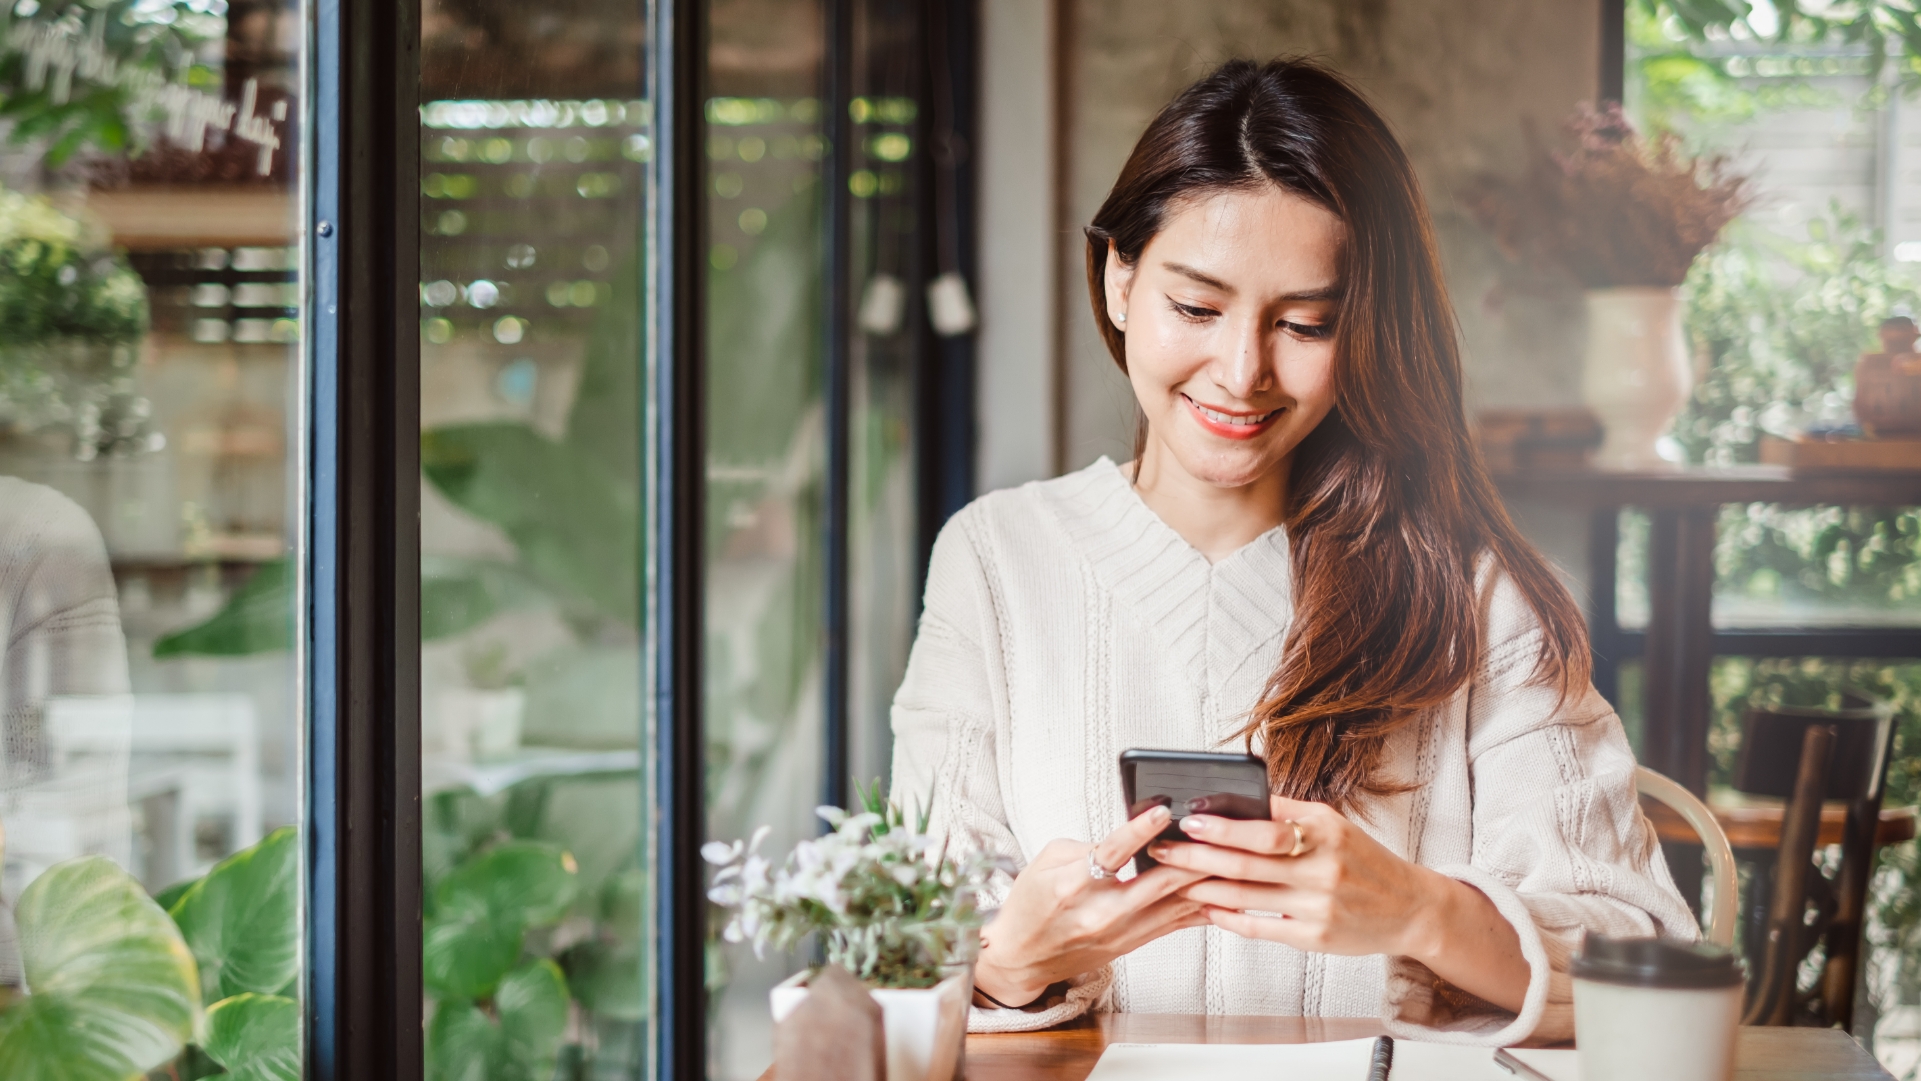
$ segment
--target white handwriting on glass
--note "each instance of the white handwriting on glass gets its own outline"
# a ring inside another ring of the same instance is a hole
[[[137,113],[162,115],[168,138],[195,153],[204,151],[209,132],[219,132],[258,147],[256,171],[261,177],[271,174],[272,157],[282,144],[274,125],[288,118],[288,101],[274,101],[266,115],[258,114],[259,80],[246,79],[238,105],[210,93],[164,78],[159,71],[139,64],[124,64],[105,47],[105,12],[95,14],[84,34],[71,21],[19,21],[7,27],[0,49],[23,56],[27,89],[46,92],[56,106],[70,101],[74,79],[101,86],[117,86],[127,91]]]

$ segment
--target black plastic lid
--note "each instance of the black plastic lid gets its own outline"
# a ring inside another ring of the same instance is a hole
[[[1741,985],[1744,977],[1742,965],[1729,950],[1711,945],[1653,938],[1615,938],[1589,933],[1571,963],[1571,974],[1574,978],[1612,984],[1661,988],[1715,988]]]

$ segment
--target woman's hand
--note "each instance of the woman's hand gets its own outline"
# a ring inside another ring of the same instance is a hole
[[[1271,821],[1227,819],[1198,813],[1180,823],[1189,837],[1205,843],[1156,842],[1148,853],[1169,867],[1181,868],[1197,876],[1180,894],[1204,905],[1207,921],[1245,937],[1274,940],[1302,950],[1349,955],[1384,954],[1410,957],[1454,985],[1500,1007],[1519,1012],[1531,977],[1514,929],[1480,890],[1398,857],[1329,806],[1272,797]]]
[[[1200,879],[1202,874],[1165,867],[1154,868],[1126,882],[1091,876],[1089,857],[1109,873],[1119,868],[1167,825],[1169,809],[1157,806],[1128,821],[1096,845],[1067,840],[1052,840],[1018,875],[1006,901],[982,932],[983,947],[976,965],[976,987],[1001,1003],[1019,1007],[1039,998],[1052,983],[1090,971],[1172,931],[1207,923],[1200,901],[1183,898],[1176,892]]]

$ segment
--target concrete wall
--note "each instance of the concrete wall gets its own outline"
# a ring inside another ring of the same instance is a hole
[[[980,314],[976,477],[979,490],[989,491],[1052,475],[1055,465],[1056,372],[1053,361],[1061,312],[1054,269],[1057,249],[1056,10],[1052,0],[981,0],[983,72],[977,157],[980,218],[986,234],[980,248],[978,302]]]
[[[1083,281],[1081,246],[1072,239],[1097,208],[1141,131],[1171,95],[1227,58],[1318,55],[1357,82],[1395,127],[1427,188],[1465,338],[1471,407],[1576,403],[1582,313],[1578,294],[1510,267],[1457,205],[1454,194],[1483,169],[1516,169],[1525,147],[1524,124],[1547,132],[1597,89],[1600,15],[1597,0],[1268,0],[1064,0],[1068,76],[1068,221],[1062,224],[1061,274]],[[1062,316],[1067,319],[1065,468],[1075,468],[1104,453],[1124,458],[1131,450],[1134,420],[1131,394],[1096,336],[1084,295],[1074,289]]]

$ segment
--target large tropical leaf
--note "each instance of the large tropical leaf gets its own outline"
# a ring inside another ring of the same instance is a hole
[[[546,597],[545,591],[513,565],[496,562],[438,557],[423,557],[421,564],[420,634],[423,640],[434,640],[459,634],[481,624],[502,611],[525,606]]]
[[[589,454],[518,423],[490,422],[445,426],[422,433],[422,469],[429,481],[459,508],[502,529],[516,545],[526,571],[572,605],[633,626],[638,622],[640,521],[638,491]]]
[[[528,962],[501,978],[489,1012],[478,1004],[462,1001],[441,1001],[426,1033],[426,1055],[429,1081],[548,1081],[553,1075],[568,1016],[568,988],[564,976],[552,961],[541,959]]]
[[[173,1058],[191,1036],[200,1007],[194,960],[175,925],[132,877],[104,857],[90,856],[64,862],[46,871],[24,891],[15,913],[26,980],[31,992],[0,1014],[0,1076],[10,1081],[125,1081]]]
[[[294,575],[288,561],[263,563],[220,610],[198,624],[164,635],[156,641],[152,652],[157,659],[186,655],[234,656],[291,649],[293,637]],[[545,596],[538,586],[514,566],[490,561],[432,557],[421,560],[421,635],[424,641],[456,635],[477,626],[501,611],[530,604]]]
[[[175,902],[171,912],[198,962],[204,995],[209,1003],[246,992],[270,995],[282,990],[299,970],[299,941],[297,920],[299,847],[297,829],[283,826],[256,845],[221,862]]]
[[[221,1065],[233,1081],[300,1081],[302,1074],[299,1046],[301,1016],[297,1002],[286,997],[245,993],[218,1001],[207,1010],[202,1046],[208,1056]]]
[[[577,889],[577,866],[572,856],[556,845],[527,841],[509,841],[480,853],[449,873],[434,892],[434,916],[424,929],[424,977],[428,989],[441,998],[476,999],[494,996],[497,986],[519,960],[526,930],[558,922],[572,903]]]
[[[286,650],[292,647],[294,619],[294,576],[291,564],[284,560],[262,563],[220,610],[201,623],[161,636],[152,647],[155,659],[191,654],[231,656]]]

